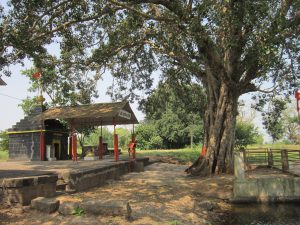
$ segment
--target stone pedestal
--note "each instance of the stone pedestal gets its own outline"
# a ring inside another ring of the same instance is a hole
[[[241,152],[237,152],[239,153],[235,153],[234,158],[234,174],[236,179],[241,180],[245,179],[245,166],[243,157],[243,153]]]

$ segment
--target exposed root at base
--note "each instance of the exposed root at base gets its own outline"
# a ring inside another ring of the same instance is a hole
[[[185,170],[186,173],[196,176],[208,176],[210,173],[209,166],[205,158],[202,159],[198,158],[192,165]]]

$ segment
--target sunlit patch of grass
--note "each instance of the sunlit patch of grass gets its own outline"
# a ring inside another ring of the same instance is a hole
[[[8,159],[8,151],[0,151],[0,161],[7,161]]]
[[[195,148],[191,149],[191,148],[178,149],[150,150],[143,150],[137,151],[137,156],[140,157],[154,156],[163,157],[170,157],[175,159],[183,163],[185,163],[194,162],[199,156],[201,151],[200,146],[199,148]]]

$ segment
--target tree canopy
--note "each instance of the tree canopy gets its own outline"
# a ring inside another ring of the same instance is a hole
[[[146,94],[150,92],[153,81],[152,74],[159,69],[164,76],[168,75],[179,82],[185,80],[201,82],[206,91],[207,103],[205,118],[205,136],[204,141],[207,146],[206,160],[210,173],[220,173],[230,170],[231,166],[237,112],[238,98],[245,93],[260,91],[266,94],[280,92],[284,94],[290,94],[293,88],[299,85],[299,47],[300,0],[275,0],[271,1],[233,0],[212,1],[208,0],[94,0],[57,1],[39,0],[10,0],[9,7],[1,8],[0,25],[0,68],[5,72],[6,66],[13,63],[22,62],[25,57],[32,59],[37,68],[59,67],[64,75],[77,73],[81,75],[87,71],[97,79],[104,71],[109,70],[114,77],[115,85],[109,92],[117,98],[128,99],[140,99],[134,90],[143,90]],[[59,47],[59,53],[54,55],[48,50],[53,44]]]

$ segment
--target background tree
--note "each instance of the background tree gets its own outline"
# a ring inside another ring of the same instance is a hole
[[[268,104],[268,108],[263,114],[262,112],[264,126],[270,136],[272,137],[273,143],[283,137],[284,131],[284,124],[282,116],[283,111],[286,109],[286,103],[284,99],[275,98]]]
[[[235,136],[236,136],[235,145],[236,149],[240,149],[242,147],[247,147],[247,145],[256,144],[262,144],[263,138],[262,140],[262,136],[259,133],[257,128],[252,123],[248,121],[244,121],[240,119],[238,119],[237,122]]]
[[[300,128],[299,121],[296,109],[296,106],[293,104],[287,104],[286,110],[283,111],[283,120],[284,136],[285,140],[289,143],[298,144],[300,143]]]
[[[1,69],[5,65],[23,60],[26,56],[32,59],[38,68],[47,68],[49,53],[46,48],[50,43],[59,42],[61,54],[56,64],[63,64],[65,73],[81,68],[93,71],[109,69],[118,87],[110,90],[117,98],[128,99],[139,98],[133,90],[145,90],[146,95],[153,82],[151,74],[159,68],[164,74],[171,74],[174,79],[180,81],[188,77],[202,83],[206,91],[207,101],[204,126],[205,130],[204,142],[207,147],[206,163],[202,164],[211,173],[220,173],[231,170],[232,154],[234,144],[238,99],[242,94],[259,91],[267,85],[274,84],[273,93],[280,92],[288,95],[299,82],[299,42],[300,0],[271,1],[229,0],[224,1],[168,0],[105,0],[95,1],[89,0],[67,1],[31,1],[25,0],[19,1],[11,0],[8,12],[1,14],[0,22],[1,54]]]
[[[90,135],[86,137],[84,141],[84,144],[90,146],[97,146],[99,143],[99,137],[101,134],[101,129],[99,128],[97,129],[95,129],[95,131],[89,134]],[[109,131],[107,127],[103,127],[102,130],[102,134],[103,140],[106,144],[107,143],[109,148],[113,148],[113,134]]]
[[[6,131],[0,131],[0,151],[8,151],[9,147],[9,140],[8,135]]]
[[[206,98],[202,87],[198,84],[188,81],[178,83],[178,81],[166,76],[164,81],[160,82],[156,90],[151,93],[148,98],[142,101],[141,108],[146,115],[146,122],[140,126],[138,132],[137,130],[139,145],[145,149],[151,149],[164,148],[168,149],[173,148],[181,148],[191,143],[195,142],[199,143],[203,138],[203,118]]]

